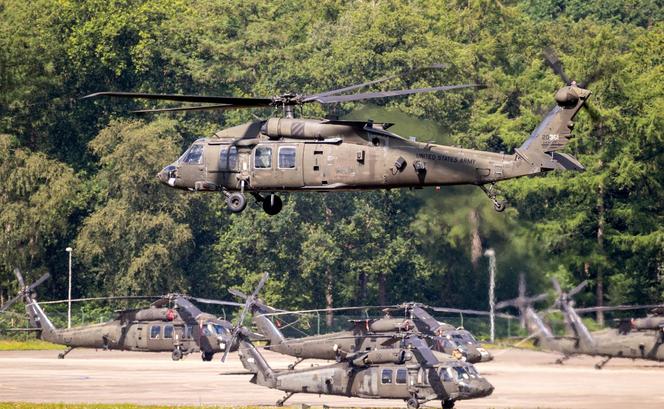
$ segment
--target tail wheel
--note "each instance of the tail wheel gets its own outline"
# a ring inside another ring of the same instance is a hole
[[[263,210],[269,215],[275,215],[279,213],[282,209],[283,205],[282,201],[278,195],[272,194],[262,200]]]
[[[239,213],[243,211],[246,207],[247,203],[244,194],[236,192],[229,195],[226,200],[229,210],[234,213]]]

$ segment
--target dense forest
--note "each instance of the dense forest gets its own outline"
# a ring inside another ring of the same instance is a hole
[[[577,301],[586,305],[664,301],[664,6],[661,0],[457,0],[445,1],[243,0],[0,0],[0,296],[4,301],[18,290],[12,270],[19,266],[31,280],[48,271],[54,276],[39,290],[42,299],[67,297],[67,246],[73,247],[74,296],[157,294],[174,291],[228,299],[227,287],[252,288],[264,271],[272,273],[263,295],[267,301],[284,308],[379,304],[416,300],[440,306],[487,308],[487,247],[497,253],[497,297],[502,299],[515,296],[518,273],[526,273],[531,291],[549,289],[552,275],[568,286],[588,278],[591,286]],[[396,122],[395,133],[472,148],[510,152],[521,144],[553,104],[553,93],[564,83],[546,65],[541,54],[547,46],[556,51],[572,79],[590,81],[591,109],[579,113],[573,142],[566,148],[588,169],[583,173],[563,172],[502,183],[511,207],[499,214],[478,188],[325,194],[286,194],[283,212],[271,218],[255,205],[239,215],[227,212],[222,194],[177,192],[159,185],[154,175],[194,141],[226,127],[279,113],[268,110],[241,110],[138,116],[127,112],[147,105],[132,101],[78,99],[89,93],[105,90],[268,97],[286,92],[313,93],[440,63],[441,71],[389,81],[382,89],[475,82],[489,85],[481,91],[421,94],[369,104],[349,103],[326,109],[307,105],[302,114],[313,118],[333,114],[352,118]]]

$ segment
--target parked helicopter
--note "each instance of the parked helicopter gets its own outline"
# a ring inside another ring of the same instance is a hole
[[[252,383],[287,392],[285,397],[275,403],[279,406],[296,393],[309,393],[378,399],[405,399],[408,409],[416,409],[424,402],[441,399],[443,408],[452,408],[457,400],[478,398],[490,395],[494,387],[476,371],[473,365],[432,350],[418,337],[403,336],[398,347],[377,350],[345,351],[338,346],[330,348],[336,357],[337,363],[303,369],[273,370],[250,341],[251,332],[242,326],[247,313],[252,310],[258,301],[257,295],[268,277],[266,273],[252,294],[245,297],[245,306],[242,310],[237,325],[233,328],[228,350],[239,344],[239,356],[244,368],[253,374]],[[265,316],[259,314],[253,320],[262,318],[272,324]],[[225,361],[227,350],[221,360]]]
[[[20,272],[17,268],[15,272],[20,286],[19,294],[4,304],[1,311],[5,311],[16,302],[22,299],[26,305],[26,310],[32,327],[37,333],[39,338],[49,342],[67,346],[66,350],[57,356],[62,359],[75,348],[92,348],[155,352],[172,352],[172,360],[178,360],[188,354],[201,351],[202,361],[211,361],[214,353],[226,351],[232,326],[229,322],[203,312],[190,301],[233,306],[243,306],[238,303],[191,297],[178,294],[169,294],[155,301],[149,308],[124,310],[119,311],[113,320],[100,324],[83,326],[66,329],[56,329],[32,294],[36,287],[50,277],[49,273],[45,274],[32,284],[26,286]],[[254,335],[254,339],[261,339]]]
[[[462,328],[456,328],[449,324],[439,322],[426,311],[424,305],[412,302],[390,307],[383,306],[386,316],[374,319],[351,320],[350,330],[319,335],[287,339],[273,321],[284,315],[298,314],[330,310],[277,311],[257,300],[252,303],[251,310],[254,314],[254,322],[260,333],[269,340],[268,349],[297,358],[296,362],[288,367],[292,369],[305,359],[320,359],[331,360],[336,359],[338,350],[352,352],[394,348],[394,344],[405,338],[422,338],[432,350],[445,353],[459,359],[473,363],[490,361],[493,357],[481,345],[470,332]],[[340,311],[366,309],[370,307],[339,307],[331,310]],[[404,312],[404,318],[394,318],[388,314],[396,310]],[[247,296],[236,290],[230,290],[233,294],[246,300]],[[468,310],[454,310],[461,312],[475,312]],[[437,307],[425,307],[435,309]]]
[[[583,166],[572,156],[559,152],[571,139],[576,115],[592,92],[572,82],[558,90],[555,95],[556,106],[548,113],[526,141],[512,154],[497,153],[412,141],[387,131],[393,124],[362,121],[303,119],[294,117],[294,108],[309,103],[329,104],[430,92],[484,87],[478,84],[469,84],[353,94],[345,93],[392,79],[398,76],[394,76],[311,95],[289,94],[266,98],[253,98],[120,92],[99,92],[82,97],[89,98],[102,96],[212,104],[206,105],[133,111],[146,113],[217,109],[279,107],[283,108],[283,117],[251,122],[222,130],[210,137],[197,140],[174,162],[158,173],[157,178],[163,183],[173,188],[194,191],[220,191],[225,195],[228,207],[233,212],[242,212],[246,206],[245,192],[249,192],[269,215],[280,213],[282,201],[276,192],[303,191],[341,191],[470,184],[479,186],[492,201],[496,211],[503,211],[507,201],[499,201],[495,182],[555,170],[584,170]]]
[[[546,325],[532,307],[532,303],[546,298],[544,294],[533,297],[525,297],[525,284],[519,287],[524,289],[517,299],[498,303],[495,308],[503,308],[507,306],[514,306],[519,308],[529,334],[536,339],[538,345],[547,350],[560,352],[564,356],[556,362],[561,363],[575,355],[599,356],[606,358],[595,365],[595,369],[600,369],[613,358],[625,358],[664,361],[664,348],[660,348],[664,340],[664,320],[649,318],[634,322],[634,328],[622,326],[616,329],[610,328],[591,332],[583,323],[573,305],[572,297],[580,292],[587,285],[586,280],[567,293],[562,290],[557,280],[553,277],[552,282],[558,297],[554,305],[561,310],[565,318],[566,323],[572,332],[572,336],[557,337],[553,335],[553,331]],[[600,308],[606,311],[612,307],[590,307],[583,311],[595,311]],[[649,306],[626,306],[635,309]]]

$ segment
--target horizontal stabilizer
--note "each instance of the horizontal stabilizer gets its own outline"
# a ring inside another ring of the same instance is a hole
[[[568,154],[559,152],[553,152],[553,159],[565,170],[584,171],[585,169],[576,158]]]

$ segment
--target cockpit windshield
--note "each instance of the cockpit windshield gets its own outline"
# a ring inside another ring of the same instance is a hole
[[[470,375],[469,374],[464,367],[455,367],[453,368],[456,373],[456,378],[458,381],[462,381],[470,379]]]
[[[203,144],[193,144],[178,160],[179,163],[192,164],[198,164],[202,163],[203,151]]]
[[[451,335],[452,339],[455,341],[459,344],[477,344],[476,340],[470,333],[466,332],[456,332]]]

